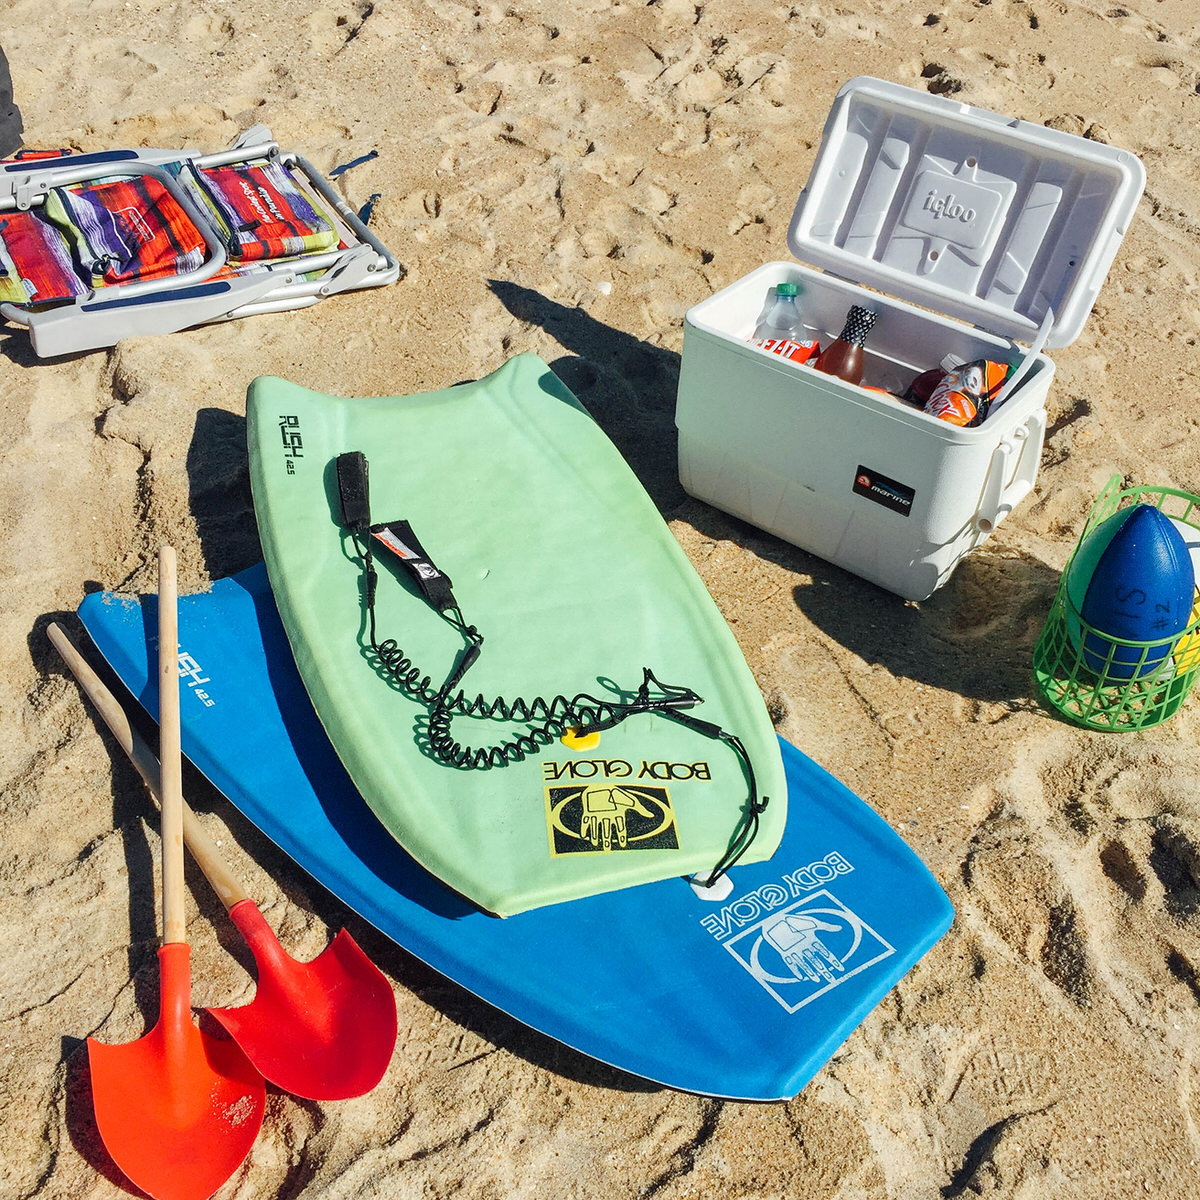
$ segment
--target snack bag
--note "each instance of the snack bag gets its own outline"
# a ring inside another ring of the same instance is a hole
[[[958,426],[971,427],[981,425],[986,418],[992,402],[1000,390],[1010,370],[1009,364],[977,359],[944,374],[926,402],[924,412]]]

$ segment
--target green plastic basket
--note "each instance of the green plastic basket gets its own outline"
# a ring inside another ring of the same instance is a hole
[[[1121,476],[1114,476],[1096,499],[1082,533],[1062,576],[1048,617],[1035,646],[1033,659],[1035,683],[1047,703],[1070,721],[1095,730],[1128,731],[1152,727],[1176,713],[1200,673],[1200,616],[1193,620],[1182,633],[1152,642],[1135,642],[1112,637],[1084,621],[1067,590],[1069,567],[1088,533],[1120,508],[1138,503],[1155,505],[1167,516],[1200,530],[1200,497],[1176,489],[1144,487],[1122,488]],[[1089,661],[1083,658],[1086,642]],[[1116,672],[1109,669],[1118,660]]]

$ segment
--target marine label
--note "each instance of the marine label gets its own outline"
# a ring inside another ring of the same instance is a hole
[[[862,465],[857,465],[852,488],[853,492],[901,514],[906,516],[910,513],[915,495],[914,489]]]

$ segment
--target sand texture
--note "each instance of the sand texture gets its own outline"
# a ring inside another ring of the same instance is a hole
[[[721,1102],[647,1086],[534,1034],[412,960],[296,869],[221,797],[189,775],[190,796],[292,953],[311,958],[346,924],[395,983],[401,1035],[385,1081],[363,1099],[320,1105],[271,1091],[260,1141],[220,1197],[559,1198],[1087,1198],[1200,1196],[1200,699],[1147,733],[1095,734],[1056,720],[1033,699],[1031,650],[1091,502],[1109,477],[1200,492],[1196,366],[1200,319],[1200,15],[1193,0],[945,0],[940,4],[672,0],[332,0],[3,0],[0,31],[30,147],[223,146],[256,121],[325,170],[378,151],[337,183],[355,209],[377,193],[372,225],[404,265],[400,283],[314,306],[42,362],[17,330],[0,342],[0,1197],[106,1200],[123,1194],[90,1121],[84,1040],[133,1041],[156,1010],[158,819],[150,798],[46,641],[52,619],[78,632],[73,613],[89,589],[155,590],[157,546],[179,547],[182,591],[196,591],[258,559],[243,428],[247,383],[265,373],[341,395],[406,394],[481,376],[521,350],[539,353],[588,406],[633,466],[728,618],[784,734],[878,810],[925,860],[955,903],[956,924],[794,1101],[767,1105]],[[1147,189],[1081,338],[1057,352],[1046,445],[1035,491],[930,601],[907,602],[685,495],[677,479],[674,416],[685,310],[762,263],[787,258],[786,228],[838,86],[865,73],[1129,149],[1146,163]],[[254,985],[218,901],[188,869],[196,1006],[245,1001]]]

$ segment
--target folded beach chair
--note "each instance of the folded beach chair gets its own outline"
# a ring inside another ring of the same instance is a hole
[[[263,125],[244,132],[229,150],[205,156],[182,150],[138,149],[0,162],[0,316],[29,330],[35,354],[47,357],[110,346],[123,337],[173,332],[199,324],[306,306],[340,292],[395,282],[400,264],[318,172],[300,155],[281,153]]]

